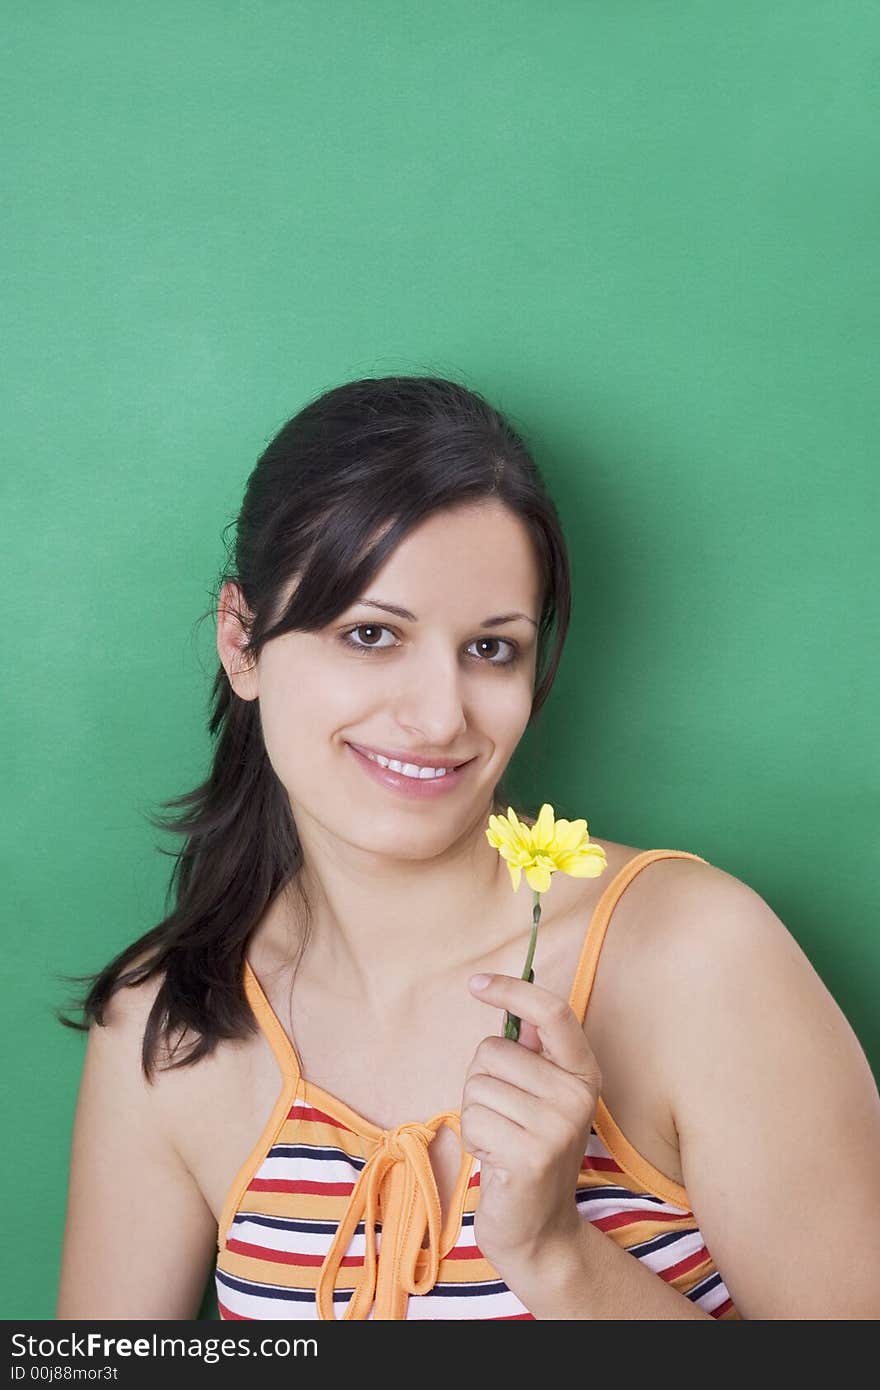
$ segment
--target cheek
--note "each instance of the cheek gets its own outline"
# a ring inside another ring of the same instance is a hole
[[[269,760],[282,783],[290,790],[301,787],[311,770],[326,772],[326,760],[332,751],[334,735],[352,719],[352,693],[340,678],[338,668],[331,672],[325,664],[315,660],[277,665],[263,674],[259,701],[261,726]]]
[[[473,707],[473,712],[483,729],[500,743],[518,742],[527,724],[534,692],[528,674],[507,679],[499,678],[486,688],[479,691]]]

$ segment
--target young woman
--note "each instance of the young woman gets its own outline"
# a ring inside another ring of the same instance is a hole
[[[693,853],[593,840],[605,862],[590,879],[556,873],[543,900],[533,983],[520,979],[531,926],[531,895],[513,890],[507,865],[485,835],[490,815],[508,812],[503,772],[551,689],[569,622],[569,567],[561,524],[522,439],[486,400],[448,380],[402,377],[351,382],[316,399],[280,430],[251,473],[218,601],[213,768],[170,825],[186,837],[174,870],[175,910],[97,975],[84,1002],[88,1043],[75,1121],[58,1318],[194,1318],[213,1267],[221,1318],[856,1319],[880,1316],[880,1099],[863,1051],[841,1011],[783,924],[753,889]],[[506,1010],[523,1019],[519,1042],[502,1036]]]

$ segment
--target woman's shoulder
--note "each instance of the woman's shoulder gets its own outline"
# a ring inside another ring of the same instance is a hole
[[[747,885],[705,859],[695,850],[656,846],[641,847],[591,836],[591,842],[605,850],[606,868],[596,883],[600,894],[618,879],[618,916],[634,916],[638,918],[640,940],[657,944],[665,941],[671,948],[676,929],[686,932],[688,923],[698,919],[715,901],[744,902],[757,896]],[[631,865],[635,869],[631,876],[626,873]]]
[[[688,961],[694,969],[701,961],[707,966],[724,958],[730,951],[741,952],[750,950],[763,941],[767,943],[787,941],[797,949],[791,933],[760,893],[742,879],[703,858],[669,857],[652,860],[647,873],[637,875],[633,888],[643,879],[642,891],[650,900],[652,910],[649,936],[653,947],[664,953],[669,969],[678,974]]]
[[[630,926],[626,944],[650,964],[653,999],[672,1024],[693,991],[742,987],[755,969],[793,970],[797,973],[816,974],[791,932],[766,900],[749,883],[702,857],[667,856],[649,860],[627,885],[623,897],[626,907],[621,915]],[[647,851],[614,844],[608,861],[625,868],[629,860]]]
[[[737,990],[746,988],[752,971],[816,974],[787,927],[760,894],[746,882],[701,857],[652,856],[654,849],[597,840],[607,854],[607,882],[624,875],[613,909],[615,919],[602,954],[607,957],[606,976],[611,986],[609,993],[619,1004],[635,1000],[639,1020],[667,1059],[669,1083],[682,1062],[680,1040],[691,1035],[683,1023],[683,1014],[693,1017],[701,999],[713,998],[719,1008],[734,1001]],[[626,867],[644,855],[643,867],[626,880]]]
[[[778,1037],[815,1038],[816,1031],[833,1040],[840,1056],[847,1052],[859,1073],[861,1048],[849,1022],[794,934],[764,897],[747,882],[711,863],[666,859],[651,865],[650,912],[638,914],[637,943],[649,963],[654,1031],[659,1042],[657,1062],[661,1079],[679,1130],[696,1115],[707,1113],[718,1103],[719,1080],[732,1066],[743,1077],[765,1074]],[[636,890],[641,873],[627,891]]]
[[[620,897],[628,906],[638,900],[651,905],[655,934],[667,938],[673,936],[676,928],[686,933],[689,925],[702,916],[711,906],[721,904],[733,911],[733,919],[726,915],[724,921],[735,921],[738,911],[759,908],[769,911],[768,906],[748,884],[709,861],[696,850],[682,847],[647,846],[641,847],[591,836],[591,842],[605,850],[607,867],[600,880],[602,891],[639,859],[645,859],[626,884],[620,884]]]
[[[114,1058],[115,1067],[124,1068],[132,1083],[143,1089],[154,1107],[164,1109],[172,1104],[175,1096],[186,1088],[190,1074],[204,1071],[211,1054],[199,1058],[190,1065],[180,1065],[183,1059],[201,1040],[201,1034],[183,1024],[169,1030],[166,1025],[166,1009],[155,1007],[166,979],[166,968],[160,966],[136,982],[117,985],[103,1006],[100,1022],[94,1021],[89,1030],[88,1053]],[[128,963],[125,974],[137,971],[149,962],[150,953],[144,952]]]
[[[657,1044],[652,1056],[658,1087],[668,1102],[689,1198],[706,1241],[742,1315],[749,1317],[876,1317],[876,1296],[864,1271],[878,1268],[880,1207],[872,1201],[880,1143],[880,1100],[864,1051],[849,1021],[789,928],[753,886],[718,867],[683,861],[662,861],[666,882],[657,875],[650,919],[642,924],[652,957],[652,1025]],[[834,1218],[803,1222],[804,1204],[823,1192],[830,1172],[835,1174]]]
[[[149,1080],[143,1068],[143,1035],[162,980],[152,977],[136,985],[117,988],[106,1002],[100,1024],[95,1018],[89,1030],[71,1137],[69,1188],[58,1305],[58,1317],[84,1318],[97,1316],[175,1318],[195,1318],[204,1284],[204,1268],[214,1240],[213,1216],[177,1145],[174,1116],[166,1098],[164,1072],[156,1072],[160,1084]],[[167,1253],[173,1247],[176,1255],[169,1272]]]
[[[90,1036],[112,1040],[118,1046],[134,1047],[142,1041],[149,1019],[165,978],[165,971],[160,968],[135,983],[119,983],[119,976],[115,977],[113,988],[102,1007],[99,1021],[95,1019],[90,1029]],[[138,971],[149,962],[149,953],[143,952],[126,965],[125,974]]]
[[[230,1089],[236,1094],[247,1092],[253,1038],[217,1039],[205,1050],[204,1037],[196,1028],[180,1024],[168,1030],[165,1025],[165,1008],[150,1018],[167,975],[164,966],[140,981],[114,990],[103,1012],[103,1026],[95,1024],[90,1030],[87,1057],[95,1085],[104,1088],[126,1085],[136,1093],[192,1172],[208,1125],[209,1112],[219,1113],[229,1102]],[[142,965],[149,958],[145,955],[132,962],[131,968]],[[149,1077],[144,1063],[152,1061]]]

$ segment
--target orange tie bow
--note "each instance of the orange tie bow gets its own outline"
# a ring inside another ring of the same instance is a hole
[[[461,1168],[444,1230],[440,1231],[441,1203],[427,1148],[441,1126],[446,1123],[460,1135],[460,1116],[455,1112],[441,1112],[426,1123],[407,1123],[385,1132],[357,1178],[348,1207],[322,1265],[316,1289],[318,1318],[334,1321],[333,1293],[339,1268],[360,1220],[365,1219],[365,1260],[343,1319],[367,1319],[374,1301],[373,1319],[405,1319],[409,1294],[424,1294],[435,1286],[440,1262],[452,1247],[458,1235],[462,1190],[470,1164],[470,1155],[463,1152]],[[375,1224],[380,1211],[382,1228],[378,1256]],[[428,1248],[421,1245],[427,1230]]]

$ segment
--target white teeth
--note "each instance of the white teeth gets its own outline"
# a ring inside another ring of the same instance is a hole
[[[381,765],[401,774],[419,780],[425,780],[445,776],[448,769],[435,769],[428,767],[422,768],[412,764],[403,764],[394,759],[388,759],[380,755],[370,753],[366,755]]]

